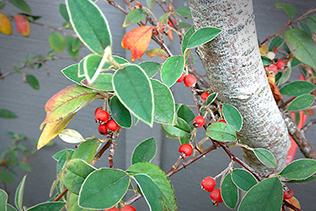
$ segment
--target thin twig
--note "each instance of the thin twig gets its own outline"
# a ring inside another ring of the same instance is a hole
[[[42,26],[49,29],[53,31],[55,31],[59,32],[59,33],[64,35],[67,36],[71,36],[76,38],[79,37],[75,34],[71,34],[63,31],[61,29],[52,27],[42,23],[31,21],[33,22],[29,22],[36,25]]]
[[[311,120],[307,123],[305,124],[301,130],[302,132],[306,133],[306,132],[309,128],[310,127],[314,124],[316,124],[316,119],[313,119]]]

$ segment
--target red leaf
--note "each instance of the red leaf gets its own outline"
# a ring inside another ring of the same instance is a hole
[[[28,35],[29,37],[30,31],[30,25],[28,20],[25,16],[21,15],[14,15],[16,16],[12,16],[15,18],[17,31],[22,34],[22,35],[27,37]]]
[[[131,50],[132,54],[131,58],[134,63],[135,58],[139,59],[145,52],[149,45],[151,39],[153,26],[141,26],[134,29],[133,29],[126,34],[124,36],[122,40],[122,47]]]

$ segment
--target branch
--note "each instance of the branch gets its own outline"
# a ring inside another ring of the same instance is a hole
[[[306,158],[316,159],[316,153],[310,143],[308,143],[302,132],[302,131],[299,130],[296,125],[290,114],[283,114],[283,117],[286,125],[288,129],[288,131],[291,136],[295,141],[300,149],[300,150]]]
[[[301,130],[302,132],[306,133],[306,132],[309,128],[311,126],[314,124],[316,124],[316,119],[313,119],[311,120],[306,124],[304,126]]]
[[[32,21],[30,23],[37,25],[42,26],[49,29],[53,31],[55,31],[59,32],[59,33],[64,35],[67,36],[71,36],[77,38],[78,36],[74,34],[72,34],[65,32],[60,29],[52,27],[49,26],[45,24]]]

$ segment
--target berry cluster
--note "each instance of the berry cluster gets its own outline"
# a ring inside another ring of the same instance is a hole
[[[107,111],[104,110],[100,107],[95,110],[95,121],[100,124],[99,125],[98,129],[100,134],[103,135],[107,135],[111,131],[115,132],[118,128],[118,124],[113,119],[109,120],[110,117]]]
[[[183,72],[182,75],[178,78],[177,82],[179,83],[183,81],[185,85],[185,86],[190,87],[194,86],[195,85],[197,81],[194,75],[189,74],[185,75]]]
[[[270,73],[274,73],[274,74],[278,73],[279,70],[283,70],[286,65],[286,62],[285,61],[280,59],[276,64],[272,64],[268,66],[267,71]]]
[[[213,177],[207,176],[209,177],[206,177],[202,180],[201,185],[202,189],[208,192],[210,192],[210,197],[214,202],[215,204],[220,203],[224,202],[223,201],[222,196],[221,198],[221,193],[220,189],[216,189],[215,186],[216,186],[216,182]]]
[[[108,209],[103,210],[105,211],[135,211],[137,210],[133,207],[129,205],[125,205],[125,206],[120,209],[119,209],[115,207],[110,208]]]

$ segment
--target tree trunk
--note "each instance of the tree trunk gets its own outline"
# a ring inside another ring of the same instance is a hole
[[[238,134],[238,138],[242,143],[254,148],[263,148],[268,150],[273,153],[276,158],[278,164],[277,169],[270,169],[266,167],[259,162],[251,151],[243,150],[243,158],[246,163],[259,172],[264,174],[275,173],[285,167],[287,152],[290,146],[290,141],[287,129],[281,114],[275,102],[266,77],[264,68],[261,60],[256,33],[252,1],[250,0],[212,0],[208,1],[200,0],[189,0],[191,12],[196,30],[205,27],[215,27],[222,30],[221,34],[212,41],[200,47],[197,51],[201,60],[209,80],[212,91],[218,92],[218,97],[222,102],[235,106],[239,111],[243,117],[243,128]]]

